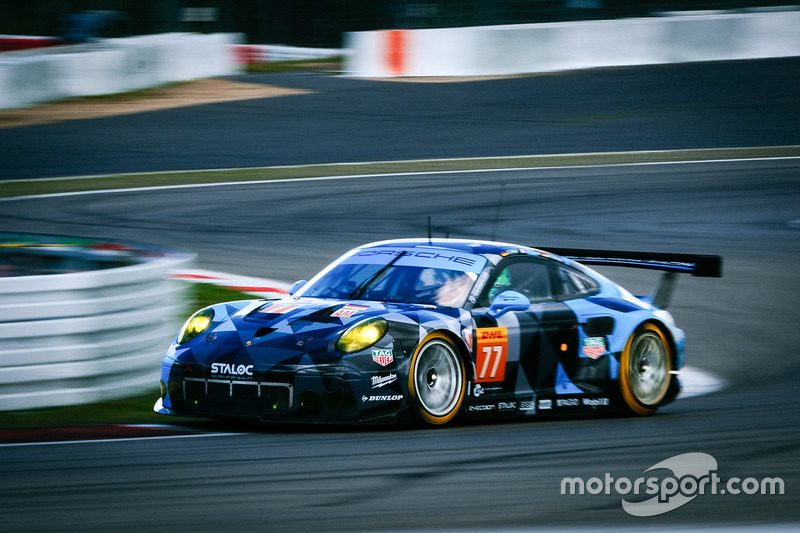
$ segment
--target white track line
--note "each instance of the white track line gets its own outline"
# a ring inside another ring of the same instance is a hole
[[[180,439],[189,438],[223,437],[232,436],[246,435],[249,433],[235,432],[229,433],[192,433],[172,435],[114,438],[72,440],[56,441],[36,442],[6,443],[0,444],[0,448],[52,445],[85,444],[117,442],[134,442],[150,440]]]
[[[434,171],[419,171],[357,174],[337,176],[322,176],[298,178],[233,181],[226,181],[210,183],[150,186],[40,194],[12,197],[0,198],[0,202],[23,200],[103,194],[113,194],[133,192],[148,192],[165,190],[253,185],[276,185],[286,183],[314,181],[327,181],[366,178],[384,178],[433,175],[448,175],[474,173],[512,172],[526,170],[565,170],[583,168],[593,169],[604,168],[718,163],[735,162],[795,160],[800,159],[800,156],[778,156],[774,157],[761,157],[675,161],[659,161],[584,165],[542,166],[523,166],[512,168],[482,168]],[[19,180],[20,182],[43,181],[49,179],[58,180],[124,177],[137,174],[108,175],[53,178],[45,178],[41,180]],[[192,171],[174,171],[175,174],[196,172],[201,173],[223,170],[247,170],[245,169],[216,169]],[[264,167],[252,167],[256,170]],[[12,183],[16,180],[6,180]]]

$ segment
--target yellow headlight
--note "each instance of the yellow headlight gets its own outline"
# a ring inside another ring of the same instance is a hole
[[[190,340],[206,329],[210,325],[214,315],[214,310],[207,308],[197,312],[189,318],[180,331],[178,338],[178,343],[182,344]]]
[[[385,334],[388,328],[387,322],[382,318],[372,318],[361,322],[351,327],[343,333],[336,343],[337,349],[343,353],[350,353],[359,351],[367,348],[378,342]]]

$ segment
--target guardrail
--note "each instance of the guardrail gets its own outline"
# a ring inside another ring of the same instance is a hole
[[[87,403],[133,395],[154,387],[158,383],[161,359],[178,328],[182,313],[183,284],[168,279],[169,273],[190,263],[195,255],[181,252],[167,252],[147,247],[59,237],[1,234],[0,242],[0,274],[7,277],[0,278],[0,411],[20,410]],[[23,275],[31,271],[42,275]]]
[[[361,77],[508,75],[619,66],[800,56],[800,7],[781,10],[726,13],[698,13],[646,18],[455,28],[354,32],[346,35],[346,46],[352,50],[345,64],[347,75]]]

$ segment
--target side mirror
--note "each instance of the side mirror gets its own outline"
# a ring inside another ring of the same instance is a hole
[[[307,280],[299,280],[294,283],[289,289],[289,295],[293,295],[304,286],[307,282]]]
[[[504,291],[494,298],[489,309],[488,314],[493,317],[498,317],[510,311],[527,311],[531,304],[528,298],[524,295],[515,291]]]

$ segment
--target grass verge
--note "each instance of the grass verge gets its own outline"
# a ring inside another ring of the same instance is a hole
[[[800,146],[766,147],[623,152],[478,158],[375,162],[371,163],[344,163],[292,166],[187,171],[26,180],[14,180],[0,181],[0,198],[48,194],[77,193],[98,190],[115,190],[151,187],[181,186],[326,177],[434,172],[451,172],[477,170],[500,170],[504,169],[614,165],[770,158],[800,157]]]

